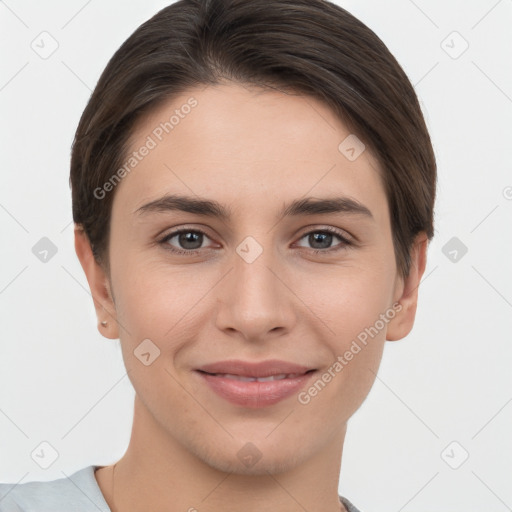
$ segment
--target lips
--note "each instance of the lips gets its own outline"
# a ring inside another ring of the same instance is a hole
[[[274,359],[260,362],[249,362],[238,360],[234,360],[222,361],[205,365],[197,369],[210,374],[226,374],[247,377],[260,378],[283,375],[301,375],[309,371],[315,369],[294,363]]]
[[[233,404],[245,407],[256,408],[275,404],[300,390],[315,372],[315,369],[289,362],[277,360],[271,360],[255,363],[236,360],[231,360],[209,364],[198,368],[196,372],[207,385],[218,395]]]
[[[299,373],[289,374],[284,374],[272,375],[264,377],[253,377],[241,375],[231,374],[225,373],[227,374],[216,373],[215,376],[219,377],[223,377],[240,381],[249,382],[266,382],[276,380],[281,380],[287,378],[294,378],[304,374]]]

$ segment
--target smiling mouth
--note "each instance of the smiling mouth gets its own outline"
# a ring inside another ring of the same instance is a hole
[[[282,374],[272,375],[264,377],[256,377],[225,373],[211,373],[200,370],[200,372],[217,377],[221,377],[240,381],[245,382],[265,382],[277,380],[290,379],[300,377],[316,370],[309,370],[304,373],[296,373]]]
[[[317,372],[314,368],[300,373],[276,373],[264,376],[256,376],[222,373],[212,373],[201,370],[196,370],[196,374],[200,376],[209,389],[222,398],[234,405],[246,408],[264,408],[278,403],[285,399],[294,395],[300,391]]]

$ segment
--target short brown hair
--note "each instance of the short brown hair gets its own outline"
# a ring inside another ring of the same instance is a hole
[[[139,27],[117,50],[103,72],[80,119],[72,147],[70,179],[74,223],[82,226],[91,244],[95,258],[109,271],[108,246],[113,191],[100,200],[94,194],[125,161],[130,139],[137,121],[166,100],[193,87],[220,83],[228,80],[236,83],[293,90],[323,101],[374,153],[382,168],[382,178],[389,205],[397,269],[402,276],[408,276],[410,265],[410,250],[416,234],[424,230],[430,240],[433,236],[433,213],[436,189],[436,162],[431,142],[414,88],[400,65],[375,33],[344,9],[324,0],[179,0],[159,12]]]

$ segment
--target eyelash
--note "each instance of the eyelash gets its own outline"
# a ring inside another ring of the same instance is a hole
[[[324,227],[326,228],[312,230],[303,234],[299,239],[299,240],[313,233],[327,233],[336,235],[341,241],[340,246],[324,249],[309,249],[313,254],[330,253],[345,249],[354,244],[346,238],[339,230],[331,227]],[[164,235],[166,236],[157,242],[162,245],[165,249],[170,251],[175,254],[182,255],[196,255],[203,249],[193,249],[189,250],[181,249],[177,249],[166,243],[177,235],[184,233],[198,233],[203,235],[209,239],[208,235],[203,231],[199,229],[191,229],[183,228]]]

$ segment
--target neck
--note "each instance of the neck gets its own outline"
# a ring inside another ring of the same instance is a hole
[[[102,490],[112,512],[130,512],[138,510],[165,510],[169,512],[187,511],[236,512],[242,509],[246,512],[256,512],[266,508],[271,509],[275,512],[291,512],[309,510],[322,510],[328,512],[345,511],[338,498],[338,485],[345,426],[330,439],[325,441],[311,457],[296,463],[257,465],[243,472],[222,470],[216,467],[215,460],[208,460],[208,454],[194,452],[181,444],[158,424],[136,396],[133,427],[129,446],[125,454],[116,464],[110,479],[110,487],[104,482]]]

